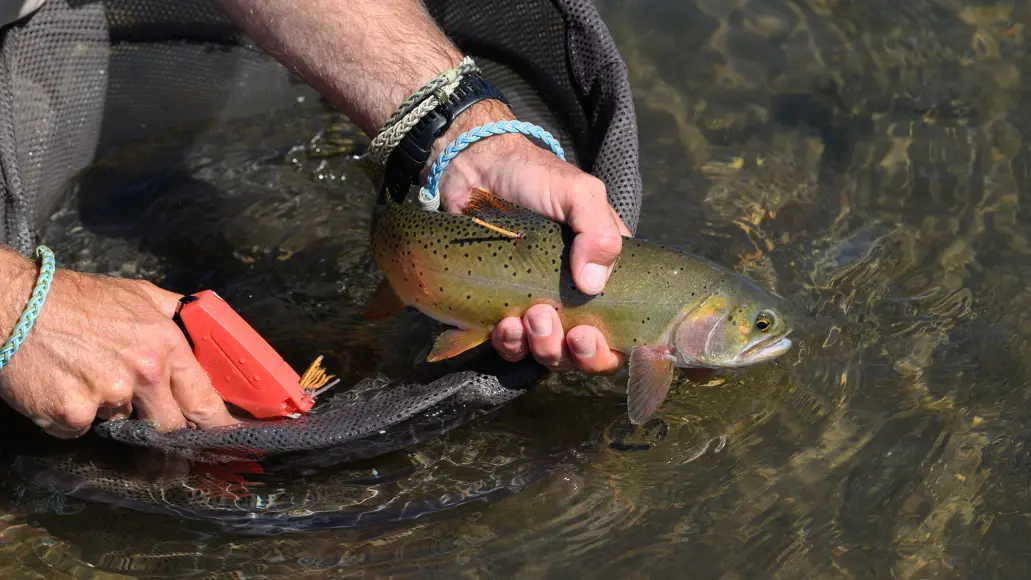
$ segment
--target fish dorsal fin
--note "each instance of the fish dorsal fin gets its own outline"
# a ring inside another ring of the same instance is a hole
[[[545,217],[526,208],[495,196],[487,190],[480,188],[472,188],[468,202],[462,213],[467,216],[477,218],[489,223],[492,219],[505,218],[509,220],[526,221],[551,221]]]

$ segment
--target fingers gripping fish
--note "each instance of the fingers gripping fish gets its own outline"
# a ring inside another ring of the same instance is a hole
[[[520,316],[531,306],[542,303],[555,307],[565,331],[584,323],[599,329],[612,349],[629,355],[628,410],[632,423],[644,423],[667,397],[675,367],[723,368],[747,366],[775,359],[792,347],[790,322],[779,306],[779,299],[737,273],[682,251],[626,236],[605,290],[594,297],[580,292],[572,278],[568,261],[574,232],[565,226],[480,190],[475,190],[463,214],[428,211],[412,204],[400,204],[390,200],[378,207],[371,228],[371,242],[376,260],[385,275],[364,313],[370,319],[386,317],[408,306],[455,328],[442,333],[426,360],[433,362],[456,356],[489,340],[494,324],[507,317]]]

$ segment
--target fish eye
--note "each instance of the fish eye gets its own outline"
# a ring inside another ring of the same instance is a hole
[[[772,328],[774,324],[774,317],[771,313],[763,311],[757,317],[755,323],[755,328],[761,332],[766,332]]]

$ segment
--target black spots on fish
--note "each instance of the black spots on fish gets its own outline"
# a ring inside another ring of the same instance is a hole
[[[467,270],[467,275],[470,276],[472,275],[471,269]]]
[[[528,293],[527,296],[528,298],[532,298],[532,293]]]
[[[443,287],[439,287],[439,291],[442,293],[444,293],[444,289]]]
[[[480,262],[482,262],[483,259],[482,256],[477,256],[477,260]]]
[[[469,258],[470,256],[470,254],[468,253],[466,253],[464,254],[465,258]]]
[[[471,295],[467,295],[466,298],[468,300],[472,299],[471,298]]]
[[[438,251],[437,250],[433,250],[433,255],[437,255]]]
[[[505,302],[504,305],[504,307],[507,307],[505,308],[509,307],[509,303],[507,302]]]
[[[631,340],[635,343],[639,342],[638,341],[638,340],[636,337]]]
[[[728,323],[733,323],[734,319],[734,315],[732,314],[730,315],[728,315]]]
[[[502,266],[506,269],[510,268],[509,267],[509,266],[507,263]]]
[[[492,255],[493,257],[497,257],[497,253],[496,251],[492,253]]]

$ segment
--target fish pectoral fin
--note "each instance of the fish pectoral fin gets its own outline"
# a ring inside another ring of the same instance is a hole
[[[405,308],[405,304],[393,289],[388,279],[384,277],[379,284],[363,310],[362,315],[366,320],[375,320],[388,317],[401,311]]]
[[[629,377],[627,395],[628,413],[632,424],[644,424],[666,398],[672,381],[675,358],[671,355],[646,347],[638,347],[631,352],[629,364]]]
[[[489,331],[481,329],[469,330],[453,329],[444,332],[437,339],[432,350],[427,357],[427,362],[435,362],[456,356],[479,345],[488,340],[490,335]]]

